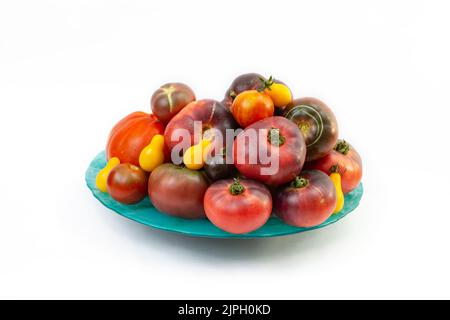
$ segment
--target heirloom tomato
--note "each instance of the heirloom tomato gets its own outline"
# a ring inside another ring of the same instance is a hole
[[[281,117],[269,117],[253,124],[248,127],[235,138],[233,149],[234,163],[239,172],[247,178],[258,180],[272,186],[277,186],[292,180],[296,176],[300,173],[304,163],[306,154],[306,147],[303,136],[297,126],[285,118]]]
[[[256,122],[265,118],[273,116],[274,112],[274,104],[272,100],[269,96],[264,93],[260,92],[256,90],[249,90],[241,93],[235,98],[231,107],[231,111],[234,117],[241,127],[245,128],[250,125]]]
[[[106,147],[106,151],[108,160],[115,156],[120,159],[121,163],[130,163],[139,167],[139,157],[143,148],[149,145],[154,135],[164,133],[164,126],[155,115],[149,114],[142,112],[134,112],[121,120],[114,126],[110,133]]]
[[[205,212],[209,220],[219,228],[228,232],[236,234],[241,234],[253,231],[264,225],[269,218],[272,210],[272,198],[269,189],[261,183],[253,180],[226,179],[217,181],[210,186],[205,194],[204,203]]]
[[[190,87],[182,83],[167,83],[154,92],[151,99],[151,108],[153,113],[166,125],[170,120],[174,116],[184,107],[191,102],[195,100],[195,95]]]
[[[110,172],[107,179],[107,190],[111,197],[117,201],[126,204],[133,204],[139,202],[144,199],[147,194],[148,178],[148,174],[139,167],[138,167],[128,163],[124,164],[120,164],[114,167]]]
[[[209,157],[208,157],[204,167],[205,172],[210,179],[214,181],[231,177],[237,174],[237,171],[232,161],[232,154],[230,154],[230,161],[227,161],[227,156],[225,148],[222,148],[218,153],[214,153]]]
[[[230,112],[218,101],[207,99],[192,102],[180,111],[168,124],[165,130],[165,143],[171,153],[176,146],[180,147],[187,143],[186,148],[199,143],[203,138],[212,138],[215,133],[221,135],[223,139],[212,139],[214,144],[219,141],[226,142],[226,130],[239,128],[237,124]],[[182,156],[182,148],[175,150],[176,155]],[[187,138],[183,135],[187,132]]]
[[[300,227],[314,227],[326,221],[331,215],[335,209],[336,205],[336,190],[334,185],[329,176],[318,170],[312,170],[310,171],[304,171],[289,184],[278,188],[274,197],[274,203],[275,213],[284,221],[288,224]]]
[[[166,163],[157,167],[150,175],[148,186],[148,194],[153,205],[159,210],[170,215],[191,219],[202,218],[206,216],[203,208],[203,197],[209,185],[209,183],[203,171],[191,170],[182,166],[178,166],[170,163]]]
[[[338,140],[338,141],[334,148],[326,155],[318,160],[306,163],[304,168],[311,169],[315,169],[323,171],[325,173],[329,174],[333,166],[338,165],[339,167],[339,172],[341,176],[342,184],[342,191],[346,194],[357,188],[362,178],[362,161],[360,156],[354,147],[344,140]]]
[[[235,98],[241,93],[248,90],[255,90],[262,91],[264,88],[264,83],[265,79],[262,75],[255,73],[246,73],[248,74],[243,74],[234,79],[232,83],[226,93],[224,98],[223,103],[227,108],[230,108]]]
[[[300,98],[302,99],[297,99],[288,104],[284,110],[284,116],[295,123],[304,135],[307,148],[307,155],[306,161],[310,161],[318,159],[322,157],[330,151],[336,143],[338,136],[338,127],[336,119],[330,108],[326,104],[319,100],[314,98]]]

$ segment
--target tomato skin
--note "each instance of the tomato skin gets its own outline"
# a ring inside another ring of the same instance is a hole
[[[204,203],[205,212],[210,221],[219,228],[233,234],[241,234],[253,231],[264,225],[270,217],[272,209],[272,198],[269,189],[261,183],[251,180],[240,180],[239,182],[245,189],[243,193],[234,196],[230,191],[230,187],[236,180],[230,179],[216,181],[210,186],[205,194]]]
[[[139,157],[142,150],[145,147],[150,143],[155,134],[164,134],[164,126],[158,119],[156,116],[142,112],[134,112],[122,119],[115,125],[111,131],[107,142],[106,151],[108,160],[114,157],[118,157],[122,163],[130,163],[139,167]]]
[[[234,163],[239,172],[243,175],[248,178],[257,180],[271,186],[278,186],[290,181],[299,174],[304,164],[306,153],[306,147],[303,136],[297,126],[285,118],[276,116],[267,118],[259,121],[248,127],[236,137],[233,147],[233,153]],[[252,130],[259,132],[262,130],[269,132],[270,129],[278,129],[280,134],[285,140],[284,144],[277,146],[270,143],[267,138],[267,134],[261,141],[259,134],[256,141],[251,142],[246,137],[247,131]],[[262,174],[261,169],[270,167],[270,164],[264,164],[264,160],[260,158],[260,154],[262,154],[279,159],[279,167],[277,172],[273,174]],[[256,159],[256,163],[251,163],[252,155],[257,155]],[[244,155],[244,159],[240,159],[240,154]]]
[[[154,92],[151,99],[151,108],[153,113],[165,124],[166,124],[183,108],[188,104],[196,99],[193,91],[190,87],[185,84],[181,83],[167,83]]]
[[[148,174],[140,168],[131,164],[125,163],[127,164],[120,164],[113,168],[109,174],[107,180],[107,188],[108,192],[112,198],[121,203],[128,204],[133,204],[141,201],[147,196]]]
[[[315,98],[308,97],[294,100],[283,109],[283,115],[297,125],[303,133],[307,147],[307,157],[306,161],[310,161],[318,159],[326,155],[334,146],[338,138],[338,125],[335,116],[329,107],[323,102]]]
[[[302,171],[301,176],[308,180],[308,184],[302,188],[296,188],[289,184],[278,188],[275,194],[274,203],[275,213],[287,224],[299,227],[313,227],[319,225],[327,220],[331,215],[335,208],[337,199],[334,185],[329,176],[318,170]]]
[[[231,107],[231,111],[234,117],[241,127],[245,128],[250,125],[256,122],[265,118],[273,116],[274,112],[274,105],[272,99],[267,95],[256,90],[249,90],[241,93],[235,98]]]
[[[261,79],[266,79],[262,75],[255,73],[246,73],[248,74],[243,74],[234,79],[232,83],[229,88],[225,94],[224,100],[222,102],[227,108],[231,108],[231,106],[236,96],[245,91],[250,90],[262,90],[264,87],[264,83]]]
[[[225,139],[226,133],[226,129],[236,129],[238,126],[232,115],[227,108],[217,101],[209,99],[193,101],[184,108],[175,116],[171,120],[166,127],[164,135],[166,145],[170,152],[178,143],[182,142],[182,138],[176,139],[172,139],[174,133],[178,129],[183,129],[188,130],[190,137],[190,144],[191,146],[199,142],[202,138],[202,132],[195,132],[194,127],[195,121],[200,121],[202,125],[202,131],[205,131],[209,129],[214,129],[219,131]]]
[[[207,176],[213,181],[215,181],[231,177],[237,174],[237,171],[235,167],[232,163],[226,163],[226,155],[217,154],[212,156],[205,164],[204,169]]]
[[[345,195],[357,188],[360,183],[362,176],[362,160],[356,149],[349,144],[350,149],[346,155],[333,149],[326,155],[322,158],[305,164],[305,169],[316,169],[328,174],[331,167],[337,164],[339,167],[339,171],[341,175],[342,185],[342,190]]]
[[[165,163],[158,167],[151,173],[148,184],[148,194],[153,205],[162,212],[175,216],[190,219],[204,218],[205,214],[203,206],[203,201],[204,195],[209,185],[209,183],[205,175],[202,171],[191,170],[184,167],[175,165],[170,163]]]

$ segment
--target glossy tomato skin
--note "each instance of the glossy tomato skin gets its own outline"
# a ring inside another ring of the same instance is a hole
[[[265,118],[270,117],[274,115],[274,105],[272,100],[267,94],[260,92],[256,90],[249,90],[241,93],[235,98],[231,107],[231,111],[234,117],[241,127],[244,128],[256,122]]]
[[[185,167],[175,165],[170,163],[166,163],[156,168],[150,175],[148,186],[148,194],[153,205],[162,212],[175,216],[190,219],[204,218],[205,214],[203,206],[203,199],[209,183],[203,171],[199,171],[191,170]]]
[[[285,107],[282,114],[288,119],[294,122],[300,129],[304,136],[307,147],[307,161],[317,160],[327,154],[334,146],[338,138],[338,125],[335,116],[329,107],[323,102],[315,98],[308,97],[294,100]]]
[[[170,152],[179,143],[183,141],[183,137],[176,137],[177,129],[187,130],[190,139],[188,147],[199,142],[205,132],[211,129],[216,130],[223,136],[224,142],[226,135],[226,129],[235,129],[239,127],[230,112],[219,102],[211,99],[205,99],[192,102],[185,107],[175,116],[171,120],[166,127],[164,135],[165,137],[165,142]],[[195,122],[197,121],[201,123],[201,128],[196,133],[195,126]]]
[[[290,184],[288,184],[277,189],[274,199],[274,203],[275,213],[287,224],[299,227],[313,227],[319,225],[324,222],[330,217],[334,210],[336,205],[336,190],[329,176],[319,170],[302,171],[301,177],[307,179],[308,183],[305,187],[297,188]]]
[[[227,163],[226,154],[217,154],[213,156],[207,160],[204,166],[205,174],[213,181],[215,181],[235,176],[238,173],[233,163]]]
[[[236,181],[232,179],[218,180],[210,186],[205,194],[204,203],[205,212],[210,221],[219,228],[233,234],[241,234],[253,231],[264,225],[270,217],[272,209],[272,198],[269,189],[261,183],[251,180],[240,180],[239,183],[244,187],[244,191],[240,194],[234,195],[230,192],[230,187]]]
[[[163,125],[156,116],[142,112],[134,112],[121,120],[114,126],[110,133],[106,147],[106,151],[108,160],[114,157],[118,157],[122,163],[130,163],[139,167],[139,156],[142,149],[148,145],[155,134],[164,134],[164,127]]]
[[[151,108],[153,113],[165,124],[166,124],[183,108],[188,104],[196,99],[193,91],[190,87],[185,84],[181,83],[167,83],[162,86],[157,90],[153,93],[151,100]]]
[[[264,83],[261,79],[265,79],[263,76],[257,73],[246,73],[248,74],[243,74],[234,79],[228,90],[226,91],[223,103],[227,108],[230,108],[235,98],[241,93],[248,90],[263,90]]]
[[[233,157],[235,166],[242,175],[248,178],[260,181],[270,186],[278,186],[290,181],[299,174],[304,164],[306,153],[306,147],[303,136],[297,126],[285,118],[276,116],[267,118],[259,121],[248,127],[236,137],[233,147]],[[284,143],[278,146],[268,141],[271,130],[277,130],[284,140]],[[262,172],[262,169],[268,170],[271,165],[261,156],[266,154],[268,158],[274,159],[274,164],[278,158],[278,170],[275,172]],[[253,131],[257,133],[257,141],[248,140]]]
[[[341,175],[343,193],[346,194],[357,188],[360,183],[363,174],[362,161],[360,156],[354,147],[349,144],[349,150],[346,155],[334,149],[320,159],[305,164],[305,168],[310,169],[316,169],[328,174],[331,167],[337,164],[339,167],[339,171]]]
[[[148,175],[145,171],[138,167],[127,163],[125,164],[120,164],[112,169],[108,176],[107,183],[107,190],[111,197],[117,201],[126,204],[133,204],[141,201],[147,196]]]

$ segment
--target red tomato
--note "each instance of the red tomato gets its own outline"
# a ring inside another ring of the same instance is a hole
[[[245,128],[250,125],[256,122],[265,118],[273,116],[274,112],[274,105],[272,99],[267,95],[256,90],[249,90],[241,93],[235,98],[231,107],[231,111],[234,117],[241,127]]]
[[[203,206],[203,201],[204,195],[209,185],[206,177],[203,171],[199,171],[191,170],[185,167],[167,163],[156,168],[150,175],[148,186],[148,191],[151,202],[157,209],[167,214],[190,219],[196,219],[205,217]]]
[[[269,218],[272,210],[272,200],[270,192],[267,187],[260,183],[255,181],[249,180],[226,179],[217,181],[210,186],[207,191],[204,198],[204,206],[207,217],[211,222],[219,228],[228,232],[236,234],[248,233],[257,229],[264,225]]]
[[[258,180],[272,186],[277,186],[290,181],[299,174],[304,164],[306,153],[306,147],[303,136],[298,128],[294,123],[283,117],[271,117],[259,121],[248,127],[235,138],[233,150],[234,163],[239,172],[247,178]]]
[[[139,167],[139,156],[142,149],[148,145],[155,134],[164,134],[164,126],[158,119],[156,116],[142,112],[134,112],[117,123],[111,131],[107,143],[106,149],[108,160],[113,157],[118,157],[122,163],[130,163]]]
[[[337,199],[334,185],[329,176],[318,170],[302,171],[301,177],[296,177],[290,184],[279,188],[276,192],[274,200],[275,213],[284,221],[288,224],[300,227],[314,227],[326,221],[331,215],[335,208]]]
[[[128,164],[120,164],[112,169],[108,176],[107,183],[107,189],[112,198],[119,202],[126,204],[131,204],[139,202],[144,199],[147,194],[148,178],[148,174],[140,168],[136,166],[126,163]]]
[[[358,153],[350,144],[343,140],[339,140],[333,150],[332,150],[322,158],[305,164],[305,168],[310,169],[317,169],[329,174],[331,167],[337,164],[339,167],[339,171],[341,175],[342,183],[342,191],[346,194],[358,187],[362,177],[362,161],[360,156]]]

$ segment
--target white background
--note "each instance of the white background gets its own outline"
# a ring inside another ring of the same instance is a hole
[[[450,298],[450,221],[449,105],[450,74],[449,8],[448,1],[162,1],[0,1],[0,298],[354,298]],[[105,145],[109,130],[116,121],[134,110],[148,111],[151,94],[160,85],[169,81],[187,82],[200,98],[221,98],[234,77],[246,71],[272,75],[289,84],[296,97],[315,96],[325,101],[334,111],[338,119],[342,136],[351,142],[363,156],[365,193],[359,208],[340,223],[318,231],[286,237],[245,241],[194,239],[150,229],[112,213],[93,198],[84,181],[84,173],[91,160]]]

